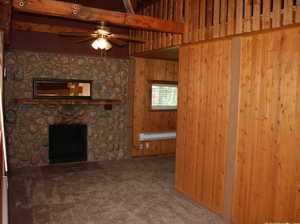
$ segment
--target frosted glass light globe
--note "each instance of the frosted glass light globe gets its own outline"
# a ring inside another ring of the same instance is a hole
[[[109,50],[112,46],[106,39],[102,38],[100,38],[96,39],[92,44],[92,46],[95,50],[102,49],[100,50],[106,49],[104,50]]]

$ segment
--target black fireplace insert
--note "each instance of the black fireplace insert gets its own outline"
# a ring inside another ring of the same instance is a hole
[[[49,126],[49,160],[50,164],[59,163],[74,162],[87,161],[87,126],[82,124],[56,124]]]

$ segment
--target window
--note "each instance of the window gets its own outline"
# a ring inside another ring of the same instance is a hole
[[[176,110],[177,108],[178,91],[177,82],[167,81],[152,81],[151,84],[151,110]]]

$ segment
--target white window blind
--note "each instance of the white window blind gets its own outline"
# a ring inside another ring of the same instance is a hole
[[[156,110],[160,110],[177,109],[177,108],[178,88],[176,84],[152,84],[152,102],[151,109]]]

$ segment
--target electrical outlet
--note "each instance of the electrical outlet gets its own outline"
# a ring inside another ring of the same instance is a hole
[[[143,150],[143,144],[140,144],[139,147],[140,150]]]
[[[150,143],[148,141],[145,145],[146,149],[149,149],[150,145]]]

